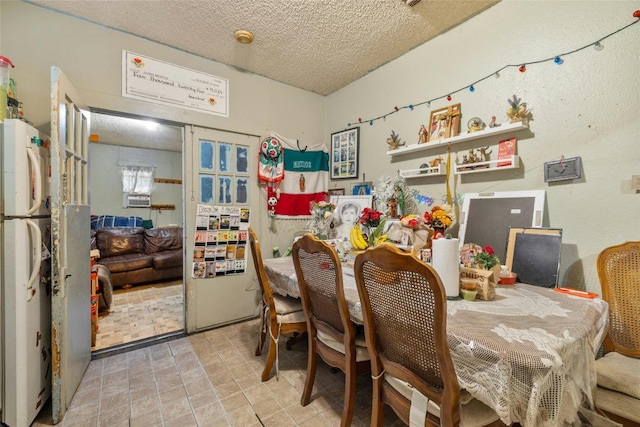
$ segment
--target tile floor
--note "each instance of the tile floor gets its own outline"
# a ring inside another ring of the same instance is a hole
[[[183,295],[184,293],[182,280],[138,286],[128,289],[115,289],[109,313],[99,313],[96,341],[93,351],[100,350],[168,333],[182,330],[184,323]]]
[[[256,319],[180,338],[167,342],[91,361],[82,381],[63,420],[57,427],[143,427],[234,426],[340,426],[344,387],[344,375],[339,371],[333,373],[325,363],[319,363],[311,404],[304,408],[299,404],[306,373],[307,347],[306,342],[297,343],[290,351],[285,350],[283,339],[280,345],[280,370],[279,381],[275,376],[275,367],[271,379],[263,384],[260,380],[266,354],[266,346],[261,357],[254,356],[260,322]],[[356,408],[352,426],[369,426],[371,405],[371,376],[363,375],[358,378]],[[45,409],[34,423],[34,427],[52,426],[50,410]],[[385,426],[403,426],[391,410],[387,409]]]

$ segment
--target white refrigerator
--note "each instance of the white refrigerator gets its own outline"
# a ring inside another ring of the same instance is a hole
[[[51,274],[50,155],[49,139],[27,123],[16,119],[7,119],[1,125],[0,157],[2,168],[0,179],[1,198],[0,217],[0,315],[1,338],[0,367],[1,379],[0,398],[2,421],[10,427],[20,427],[30,425],[51,394]]]

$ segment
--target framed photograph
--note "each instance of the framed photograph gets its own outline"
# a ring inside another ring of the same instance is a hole
[[[330,189],[328,190],[328,194],[331,196],[341,196],[346,194],[345,192],[345,188],[336,188],[334,189]]]
[[[456,104],[438,109],[431,112],[430,116],[428,134],[428,142],[438,141],[458,135],[460,131],[461,104]]]
[[[373,203],[373,195],[348,195],[346,196],[330,196],[330,202],[336,205],[328,237],[331,239],[338,239],[342,240],[345,238],[349,239],[349,232],[354,223],[358,221],[360,214],[365,207],[371,208]]]
[[[565,180],[577,179],[581,178],[581,157],[574,157],[555,161],[545,162],[544,165],[544,181],[549,182]]]
[[[330,165],[330,179],[339,179],[358,178],[358,163],[359,146],[359,128],[357,127],[334,133],[331,136]]]
[[[373,189],[373,182],[362,182],[360,183],[352,184],[351,189],[351,194],[354,195],[371,195],[371,193]]]

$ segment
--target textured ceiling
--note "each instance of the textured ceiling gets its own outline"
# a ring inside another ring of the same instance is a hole
[[[166,0],[161,1],[125,0],[25,0],[32,4],[39,5],[144,38],[322,95],[327,95],[345,86],[390,61],[496,4],[500,0],[422,0],[411,8],[400,0]],[[245,45],[235,41],[234,34],[237,29],[249,30],[256,36],[252,44]]]

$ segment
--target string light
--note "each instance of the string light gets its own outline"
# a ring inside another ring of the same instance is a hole
[[[501,76],[501,71],[510,68],[517,67],[521,73],[527,72],[527,66],[552,61],[556,64],[560,65],[564,63],[563,57],[579,52],[591,46],[597,51],[601,51],[604,47],[601,42],[606,39],[626,29],[640,21],[640,19],[637,19],[632,22],[605,36],[594,42],[568,52],[559,54],[540,60],[517,64],[508,64],[471,84],[466,85],[459,89],[448,93],[447,95],[442,95],[416,104],[412,104],[402,107],[395,106],[393,111],[383,115],[373,118],[367,120],[370,126],[373,126],[373,122],[381,119],[385,119],[388,114],[392,114],[398,112],[402,109],[407,108],[412,112],[416,106],[426,105],[429,109],[432,101],[437,101],[441,99],[446,99],[451,102],[453,94],[466,90],[474,93],[477,84],[493,76],[498,80]],[[633,14],[633,18],[640,18],[640,10],[636,10]],[[362,118],[358,118],[359,123],[363,122]]]

